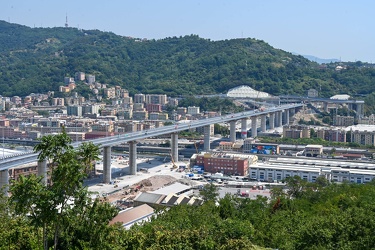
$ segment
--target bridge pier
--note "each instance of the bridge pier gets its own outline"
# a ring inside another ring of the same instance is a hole
[[[2,190],[4,195],[7,196],[8,196],[9,184],[9,170],[7,169],[5,170],[1,170],[0,173],[0,189],[4,189]]]
[[[284,118],[285,118],[283,126],[284,125],[289,125],[289,109],[286,109],[284,112]]]
[[[257,136],[257,118],[258,117],[255,116],[251,117],[251,136],[254,138],[258,137]]]
[[[230,121],[230,142],[235,142],[236,140],[236,121]]]
[[[136,164],[137,154],[136,141],[130,141],[129,144],[129,174],[132,175],[136,175],[137,169],[137,162]]]
[[[111,146],[105,146],[103,149],[103,182],[106,183],[110,183],[111,181]]]
[[[241,137],[242,139],[246,139],[247,137],[247,118],[243,118],[242,120],[241,118]]]
[[[171,136],[171,158],[173,159],[172,162],[177,162],[178,160],[178,133],[172,133]]]
[[[275,112],[275,127],[279,127],[279,113],[277,112]]]
[[[211,130],[210,125],[208,125],[203,127],[203,136],[204,134],[203,143],[204,143],[203,146],[203,150],[206,151],[210,151],[211,149],[210,140],[211,136],[210,133],[211,135]]]
[[[261,132],[266,132],[266,115],[262,115],[261,118]]]
[[[282,126],[282,111],[278,111],[277,113],[276,111],[276,127],[278,127]]]
[[[37,176],[42,177],[42,178],[41,182],[45,185],[47,185],[47,161],[46,159],[43,161],[38,161],[37,164]]]
[[[364,108],[364,104],[362,103],[356,103],[356,117],[359,118],[363,116]]]
[[[270,113],[269,122],[269,127],[270,129],[274,129],[275,127],[275,113]]]
[[[290,112],[290,117],[293,117],[294,116],[296,112],[296,108],[292,108],[288,110],[290,111],[289,114]]]

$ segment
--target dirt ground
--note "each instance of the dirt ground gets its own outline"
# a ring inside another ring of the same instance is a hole
[[[293,124],[296,125],[300,120],[301,119],[305,121],[316,120],[316,116],[315,118],[314,114],[307,113],[302,111],[298,111],[300,112],[297,112],[294,116]]]
[[[167,175],[159,175],[155,176],[152,176],[139,182],[135,184],[118,191],[114,193],[110,194],[106,197],[106,201],[111,202],[113,202],[119,200],[132,200],[141,192],[153,191],[168,185],[175,183],[177,180],[175,177]]]

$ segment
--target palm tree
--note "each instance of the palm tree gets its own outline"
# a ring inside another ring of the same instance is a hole
[[[62,131],[63,132],[57,135],[50,135],[44,136],[40,139],[40,143],[35,146],[34,147],[34,152],[39,152],[38,159],[38,161],[42,161],[46,160],[51,161],[48,163],[55,163],[60,158],[63,153],[74,148],[72,147],[71,143],[72,141],[71,139],[66,133],[64,127],[63,127]]]
[[[85,167],[85,172],[88,176],[93,170],[93,166],[96,165],[92,163],[100,159],[98,156],[100,152],[99,146],[94,144],[91,142],[85,142],[80,145],[78,149],[78,156],[81,160]]]

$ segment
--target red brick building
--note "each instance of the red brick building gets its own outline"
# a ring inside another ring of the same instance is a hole
[[[196,156],[194,163],[196,165],[204,168],[204,171],[212,173],[220,172],[224,174],[233,175],[239,175],[244,176],[249,174],[249,168],[250,164],[252,164],[257,161],[257,156],[253,155],[236,154],[214,153],[203,153]]]

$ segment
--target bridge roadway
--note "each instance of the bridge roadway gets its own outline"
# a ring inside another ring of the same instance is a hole
[[[318,97],[299,96],[295,95],[283,95],[278,97],[281,99],[283,99],[283,101],[287,101],[289,100],[293,102],[294,101],[299,100],[297,101],[314,102],[325,102],[329,103],[346,104],[350,103],[355,104],[364,104],[364,100],[348,99],[334,99]]]
[[[100,147],[108,147],[134,141],[140,140],[151,137],[154,137],[166,134],[171,134],[190,129],[209,125],[217,123],[236,121],[241,119],[260,116],[291,109],[303,107],[303,103],[298,103],[296,104],[287,104],[278,106],[270,107],[265,110],[255,110],[247,111],[209,118],[198,120],[193,120],[189,122],[180,123],[176,123],[172,125],[141,131],[134,132],[126,134],[107,137],[90,140],[92,142],[96,145],[100,145]],[[0,160],[0,171],[3,171],[29,163],[38,161],[37,160],[38,153],[27,152],[14,155],[10,155]],[[76,142],[72,144],[75,149],[83,142]]]

